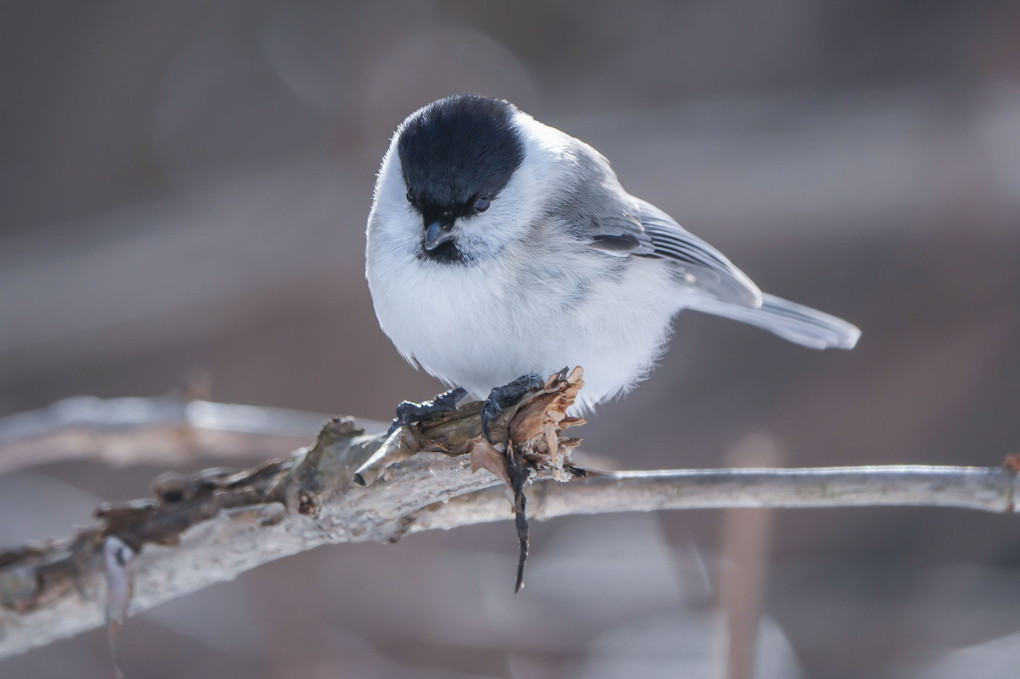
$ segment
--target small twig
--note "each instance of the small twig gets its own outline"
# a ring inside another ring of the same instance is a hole
[[[509,442],[506,454],[507,466],[512,496],[512,507],[519,544],[519,555],[514,588],[515,593],[519,593],[524,584],[524,569],[530,551],[529,528],[527,513],[527,498],[525,492],[525,485],[531,476],[531,470],[525,463],[523,459],[514,449],[512,442]]]

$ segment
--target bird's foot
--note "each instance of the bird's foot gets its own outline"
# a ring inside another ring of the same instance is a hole
[[[434,419],[439,416],[456,410],[458,403],[467,396],[467,391],[463,387],[458,387],[439,394],[431,400],[418,403],[403,400],[396,408],[396,415],[389,428],[388,435],[393,433],[398,427]]]
[[[527,503],[524,488],[532,473],[531,465],[517,452],[508,440],[507,422],[500,422],[500,432],[498,438],[506,444],[503,454],[505,462],[506,476],[512,491],[515,518],[520,550],[515,585],[515,593],[520,591],[523,585],[524,568],[529,552],[529,528],[526,511]],[[481,433],[489,443],[493,444],[493,423],[499,420],[505,408],[518,404],[527,395],[545,387],[545,381],[537,375],[525,375],[503,386],[494,388],[484,402],[481,413]]]
[[[525,395],[540,390],[546,382],[540,377],[533,374],[520,377],[503,386],[494,388],[484,402],[481,414],[481,431],[488,443],[493,443],[491,425],[500,415],[506,407],[518,403]]]
[[[587,470],[569,463],[564,465],[564,469],[574,478],[587,478],[589,475]]]

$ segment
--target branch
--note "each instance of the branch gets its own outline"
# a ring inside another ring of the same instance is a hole
[[[666,470],[615,472],[589,472],[588,478],[572,480],[569,484],[555,484],[541,478],[529,491],[529,518],[541,520],[570,515],[681,509],[774,508],[800,509],[813,508],[901,506],[949,507],[1012,514],[1014,497],[1020,490],[1016,472],[1006,468],[911,465],[884,465],[851,467]],[[506,494],[501,492],[483,492],[456,498],[417,516],[407,532],[450,528],[508,518]]]
[[[136,554],[129,562],[134,585],[131,612],[140,612],[237,575],[269,561],[328,543],[396,540],[404,534],[509,519],[512,515],[503,480],[485,470],[471,471],[480,462],[478,405],[472,403],[443,418],[412,429],[400,428],[392,437],[366,436],[353,420],[334,418],[323,427],[313,447],[232,475],[215,470],[189,476],[167,473],[153,481],[153,498],[97,509],[100,525],[59,541],[0,553],[0,658],[102,625],[106,592],[103,549],[108,540],[120,540]],[[956,507],[1010,513],[1019,481],[1012,468],[897,466],[815,469],[736,469],[595,473],[560,484],[557,465],[539,465],[528,493],[530,517],[540,519],[577,514],[674,509],[740,507],[830,507],[896,505]],[[353,481],[359,472],[366,486]]]
[[[200,400],[185,400],[171,397],[99,399],[94,397],[75,397],[59,401],[45,408],[0,419],[0,473],[70,459],[82,458],[118,464],[160,463],[176,464],[202,457],[261,459],[313,442],[313,434],[329,416],[285,409],[216,403]],[[380,429],[382,425],[364,422],[364,426]]]

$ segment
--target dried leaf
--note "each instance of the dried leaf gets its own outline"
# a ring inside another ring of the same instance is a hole
[[[511,480],[508,472],[506,459],[502,453],[482,438],[478,439],[470,453],[470,461],[472,473],[476,472],[480,469],[485,469],[501,479],[508,487],[512,488]]]
[[[583,385],[583,372],[580,367],[576,367],[567,376],[564,371],[550,377],[543,389],[521,405],[509,426],[510,437],[516,444],[522,455],[534,464],[552,469],[557,479],[566,481],[570,476],[563,473],[565,466],[569,466],[568,452],[579,443],[579,439],[562,439],[562,430],[584,424],[584,419],[577,417],[568,417],[565,412],[574,402],[579,391]]]
[[[529,552],[529,526],[527,518],[527,499],[524,490],[534,469],[551,469],[556,478],[564,480],[584,472],[569,464],[568,452],[580,443],[580,439],[562,438],[563,429],[585,423],[582,418],[566,417],[566,411],[574,402],[578,392],[583,385],[583,371],[578,367],[568,374],[564,370],[550,377],[539,390],[525,395],[519,403],[504,408],[504,415],[499,418],[505,425],[507,440],[505,452],[501,452],[479,436],[471,452],[472,471],[483,468],[500,477],[510,490],[520,549],[515,586],[515,593],[523,587],[524,569]],[[502,431],[502,427],[493,430]]]
[[[565,415],[583,385],[583,371],[579,366],[570,371],[564,369],[548,378],[539,388],[528,391],[515,403],[501,404],[500,411],[488,424],[488,431],[495,444],[491,444],[480,433],[481,402],[468,403],[440,416],[398,428],[369,461],[356,471],[355,480],[362,485],[371,484],[389,465],[420,450],[440,452],[450,455],[469,454],[472,471],[485,469],[500,478],[510,491],[520,546],[515,592],[523,586],[524,567],[529,551],[525,488],[536,470],[551,471],[554,478],[564,481],[584,473],[569,462],[569,452],[580,443],[580,439],[562,437],[562,430],[585,423],[583,419]]]
[[[516,454],[512,441],[509,441],[506,457],[507,466],[513,498],[513,507],[515,515],[515,521],[519,542],[519,558],[514,590],[517,594],[523,587],[524,568],[530,550],[529,541],[529,526],[526,513],[527,499],[524,493],[524,487],[530,478],[531,470],[523,458]]]

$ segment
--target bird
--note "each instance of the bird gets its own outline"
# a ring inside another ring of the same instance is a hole
[[[584,383],[574,407],[579,415],[625,393],[647,377],[668,346],[675,316],[686,308],[751,324],[797,344],[816,349],[855,347],[861,330],[834,316],[763,292],[717,249],[685,229],[663,210],[625,191],[606,157],[585,142],[539,121],[506,100],[465,93],[440,99],[412,112],[395,130],[378,171],[366,233],[366,276],[379,326],[406,360],[454,389],[419,409],[398,410],[398,420],[448,408],[468,394],[488,403],[534,385],[566,366],[583,366]]]

